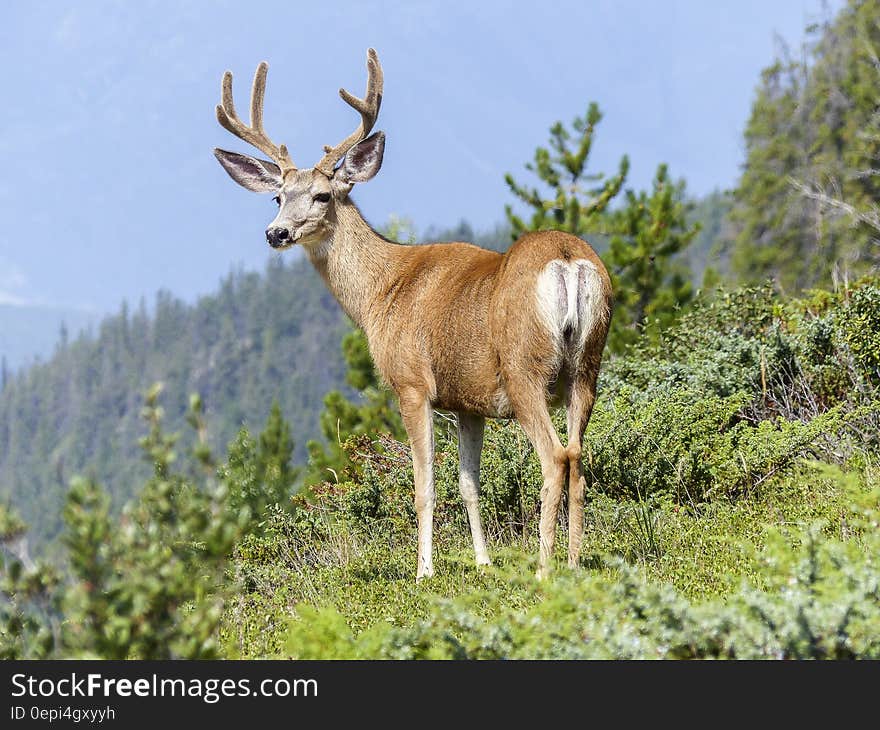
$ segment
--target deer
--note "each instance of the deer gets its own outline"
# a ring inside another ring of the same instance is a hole
[[[566,481],[568,485],[568,564],[578,565],[584,528],[585,474],[582,461],[582,441],[595,402],[597,379],[613,308],[612,286],[607,270],[591,245],[574,235],[554,230],[525,233],[502,254],[464,242],[403,245],[386,239],[366,222],[350,195],[354,185],[369,181],[381,170],[386,134],[373,131],[383,97],[383,73],[375,49],[367,50],[367,86],[362,99],[340,88],[340,97],[361,116],[356,129],[336,146],[324,145],[322,158],[311,168],[297,168],[284,144],[276,145],[264,132],[263,109],[268,63],[259,63],[252,85],[249,126],[240,119],[233,104],[232,72],[224,72],[216,115],[220,126],[266,155],[269,160],[216,148],[213,154],[232,179],[249,191],[272,194],[279,211],[264,232],[269,246],[278,251],[300,246],[344,311],[365,334],[377,372],[394,393],[411,447],[417,524],[417,581],[433,575],[432,531],[434,505],[434,409],[451,412],[457,419],[460,491],[468,519],[477,566],[491,565],[479,507],[479,472],[486,418],[515,419],[521,426],[540,460],[543,481],[540,496],[538,578],[550,573],[560,504]],[[563,444],[551,420],[551,408],[566,405],[567,442]]]

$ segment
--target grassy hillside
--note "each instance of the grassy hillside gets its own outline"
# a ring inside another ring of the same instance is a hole
[[[558,570],[554,580],[538,584],[534,579],[540,468],[519,426],[494,422],[488,429],[482,467],[483,504],[495,566],[479,571],[473,564],[466,519],[458,493],[455,438],[442,428],[437,451],[437,562],[435,578],[414,582],[416,537],[408,446],[388,438],[354,440],[348,444],[358,466],[346,477],[294,498],[294,510],[274,510],[263,533],[250,536],[237,545],[231,573],[244,586],[227,605],[220,634],[230,656],[446,658],[721,657],[819,657],[880,656],[880,607],[877,521],[880,516],[880,286],[866,282],[848,291],[785,302],[768,289],[744,290],[706,300],[658,343],[606,362],[599,400],[584,442],[591,481],[586,517],[587,530],[580,571]],[[564,520],[557,561],[564,565]]]
[[[690,508],[674,503],[616,500],[594,494],[587,510],[587,543],[580,570],[569,571],[560,552],[557,572],[548,582],[535,582],[537,541],[531,534],[518,540],[496,532],[491,539],[492,568],[476,569],[463,520],[443,526],[436,577],[418,585],[413,581],[415,531],[374,528],[380,535],[330,525],[319,545],[279,519],[271,551],[240,547],[237,565],[247,565],[247,592],[230,600],[221,636],[229,656],[315,658],[692,658],[700,657],[781,658],[879,656],[880,611],[876,535],[878,470],[835,473],[805,465],[737,502],[723,500]],[[873,512],[859,512],[873,489]]]
[[[213,457],[204,437],[211,424],[196,400],[186,418],[196,435],[193,453],[164,429],[158,388],[152,389],[144,411],[152,473],[121,517],[113,516],[107,492],[88,480],[74,482],[63,511],[66,558],[61,569],[25,565],[5,556],[0,587],[0,657],[203,658],[207,657],[384,658],[880,658],[880,285],[869,279],[836,293],[816,292],[806,299],[784,300],[768,288],[714,293],[656,341],[609,358],[602,371],[601,392],[584,444],[589,478],[586,538],[579,566],[539,583],[534,580],[540,469],[518,424],[490,423],[482,464],[483,512],[495,566],[480,571],[474,568],[457,481],[455,432],[441,416],[437,452],[437,575],[416,584],[411,464],[407,445],[381,434],[353,437],[346,445],[354,461],[350,470],[305,492],[294,490],[285,428],[277,418],[256,438],[238,437],[224,460]],[[25,528],[7,511],[0,508],[0,541],[13,548]],[[562,563],[565,538],[562,519],[557,563]]]

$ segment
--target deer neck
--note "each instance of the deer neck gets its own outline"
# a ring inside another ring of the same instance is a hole
[[[367,312],[371,303],[386,290],[390,279],[394,277],[395,265],[402,247],[383,238],[365,221],[357,207],[351,200],[347,199],[335,205],[335,219],[330,236],[315,248],[307,247],[309,258],[345,311],[359,327],[364,327]]]

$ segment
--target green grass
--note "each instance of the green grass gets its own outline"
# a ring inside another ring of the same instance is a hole
[[[415,630],[433,622],[446,604],[467,605],[469,620],[503,621],[510,613],[524,615],[547,599],[544,589],[533,580],[538,542],[531,530],[522,539],[490,540],[493,567],[476,568],[464,518],[438,526],[435,548],[435,577],[415,583],[415,526],[401,530],[374,524],[368,529],[353,528],[324,515],[325,538],[316,545],[294,531],[262,538],[241,552],[237,565],[247,573],[246,590],[228,606],[222,633],[229,654],[244,658],[291,655],[288,633],[306,618],[312,636],[329,622],[345,623],[333,629],[333,637],[349,631],[354,642],[379,629]],[[850,530],[853,481],[806,462],[787,477],[767,480],[758,491],[740,498],[688,506],[660,500],[622,501],[595,494],[588,503],[585,538],[580,568],[572,576],[564,561],[565,529],[558,531],[556,576],[563,581],[573,577],[613,584],[620,578],[620,568],[607,560],[616,556],[632,567],[645,585],[671,587],[680,599],[696,602],[723,601],[746,585],[761,591],[769,588],[764,555],[769,535],[782,534],[788,545],[795,546],[809,526],[819,521],[828,539],[856,540],[859,533]],[[855,491],[864,495],[878,484],[877,472],[868,468],[857,475]],[[320,649],[313,646],[313,654],[327,656],[334,639],[325,637]]]

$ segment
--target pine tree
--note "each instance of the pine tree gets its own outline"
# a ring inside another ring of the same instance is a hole
[[[265,426],[258,439],[257,454],[257,476],[264,486],[266,503],[277,503],[283,505],[289,501],[298,472],[292,465],[294,443],[290,433],[290,426],[283,416],[278,401],[274,400]]]
[[[229,490],[231,507],[236,510],[246,506],[258,522],[263,518],[267,506],[277,504],[283,508],[288,507],[299,476],[299,469],[292,465],[294,442],[290,435],[290,425],[284,418],[277,400],[272,405],[264,429],[255,440],[246,427],[241,427],[235,439],[228,445],[227,460],[219,469],[219,475]]]
[[[619,352],[624,345],[634,342],[645,329],[656,335],[674,321],[683,306],[690,301],[692,294],[689,269],[684,261],[675,257],[689,245],[699,230],[699,224],[688,225],[686,219],[690,206],[684,203],[684,182],[674,183],[669,179],[666,165],[659,165],[654,179],[651,193],[626,191],[626,205],[611,214],[611,237],[609,249],[604,258],[611,272],[615,295],[615,323],[609,335],[609,347]]]
[[[601,228],[600,216],[622,188],[629,170],[628,156],[621,157],[617,175],[606,180],[604,174],[587,174],[586,169],[596,127],[603,117],[597,105],[594,101],[589,105],[586,116],[573,119],[574,135],[558,120],[550,129],[550,150],[542,146],[536,149],[533,163],[526,163],[526,168],[537,176],[551,191],[549,198],[544,196],[539,189],[518,184],[510,173],[504,177],[511,191],[531,210],[531,221],[527,224],[514,212],[511,205],[506,206],[505,211],[511,225],[514,241],[525,231],[548,229],[565,231],[578,236],[598,232]]]
[[[846,214],[846,209],[826,204],[829,199],[842,200],[854,210],[870,209],[880,198],[880,176],[875,175],[880,151],[880,136],[876,133],[877,90],[880,44],[880,1],[850,0],[835,18],[809,26],[803,46],[796,58],[783,46],[779,58],[763,72],[745,134],[746,160],[734,197],[736,203],[730,218],[736,230],[730,256],[732,269],[740,282],[754,284],[770,277],[789,291],[830,284],[837,272],[852,276],[863,273],[876,263],[875,231],[857,216]]]
[[[152,387],[143,410],[150,431],[141,443],[154,467],[154,475],[137,490],[138,497],[127,504],[121,517],[114,516],[109,493],[89,479],[76,478],[66,492],[62,513],[65,525],[61,568],[39,560],[35,565],[20,557],[0,560],[0,659],[66,659],[82,657],[112,659],[217,659],[221,648],[218,632],[225,602],[231,595],[232,585],[227,579],[227,560],[248,522],[248,509],[230,509],[228,490],[218,489],[214,479],[203,470],[195,481],[186,472],[199,474],[199,469],[176,470],[175,438],[164,433],[158,399],[160,387]],[[22,537],[23,527],[21,520],[0,505],[0,553]],[[193,455],[195,462],[203,464],[214,460],[209,454]],[[193,412],[188,420],[202,428],[200,413]]]

